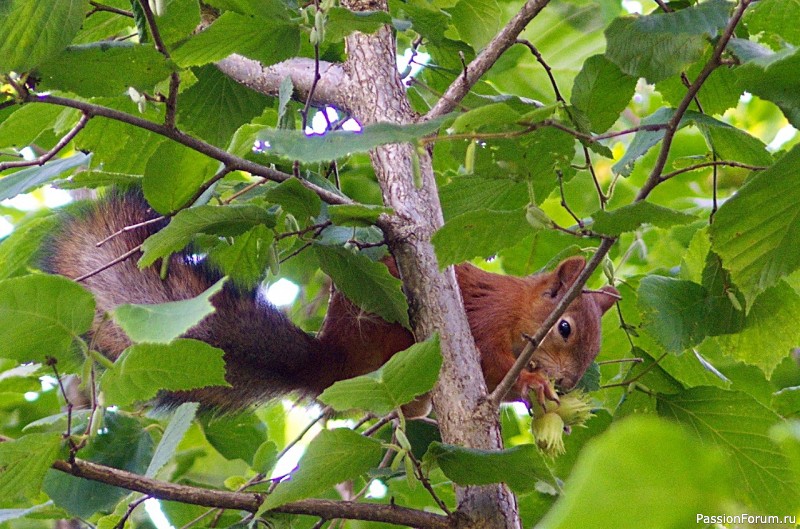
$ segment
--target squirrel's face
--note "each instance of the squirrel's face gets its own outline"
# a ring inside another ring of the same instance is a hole
[[[619,297],[618,291],[609,285],[598,291],[585,291],[571,303],[567,310],[549,331],[532,357],[533,366],[545,372],[561,391],[568,391],[575,387],[598,354],[601,341],[601,317]],[[555,307],[586,264],[582,259],[575,258],[563,261],[556,271],[543,278],[543,285],[551,285],[542,291],[534,311],[534,324],[532,334]]]
[[[599,352],[601,339],[600,328],[600,311],[588,304],[587,306],[578,299],[577,306],[575,302],[550,330],[532,357],[532,364],[546,373],[554,382],[557,388],[563,392],[571,390],[580,380]]]

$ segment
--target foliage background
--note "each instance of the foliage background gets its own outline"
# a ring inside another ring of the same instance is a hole
[[[167,233],[144,247],[146,263],[193,242],[242,287],[286,277],[302,287],[290,315],[304,329],[316,331],[324,315],[329,273],[338,258],[360,279],[379,249],[352,253],[353,242],[382,240],[373,224],[383,209],[367,150],[384,142],[413,141],[430,145],[446,223],[433,239],[440,265],[472,259],[488,270],[519,275],[537,272],[566,256],[592,250],[601,235],[619,238],[591,287],[613,280],[624,298],[606,319],[597,379],[585,381],[598,406],[595,418],[566,438],[567,454],[550,460],[533,449],[528,416],[511,406],[501,412],[505,453],[475,455],[439,444],[430,424],[410,422],[401,428],[419,460],[432,445],[424,468],[431,488],[450,509],[455,508],[452,485],[505,481],[517,494],[524,527],[690,527],[697,514],[797,514],[800,461],[798,331],[800,308],[797,237],[800,154],[794,129],[799,119],[797,2],[763,0],[751,2],[717,66],[713,53],[739,4],[718,1],[642,3],[643,18],[628,16],[634,2],[567,0],[550,2],[521,34],[543,60],[524,43],[510,47],[464,98],[455,114],[429,128],[366,129],[359,137],[304,142],[301,135],[313,110],[284,83],[275,98],[247,89],[219,71],[213,64],[235,52],[269,65],[299,56],[337,63],[347,59],[343,39],[354,29],[371,33],[391,21],[399,49],[422,67],[405,78],[413,109],[424,115],[520,7],[520,2],[463,0],[389,2],[390,14],[355,15],[333,4],[299,6],[290,1],[210,0],[217,17],[204,32],[195,34],[202,12],[195,0],[164,1],[156,44],[140,3],[16,0],[0,6],[0,70],[5,71],[0,124],[0,198],[9,199],[50,184],[66,190],[138,183],[159,213],[176,214]],[[240,416],[194,418],[190,406],[172,416],[140,414],[141,406],[160,387],[138,375],[111,370],[79,337],[89,325],[93,301],[79,286],[35,273],[37,248],[56,223],[49,208],[28,211],[19,200],[3,202],[1,214],[15,229],[0,245],[0,394],[0,433],[17,441],[0,444],[0,525],[17,528],[49,526],[53,519],[77,516],[99,526],[114,527],[139,495],[47,470],[54,460],[65,457],[63,400],[44,355],[57,358],[58,374],[97,375],[107,403],[123,405],[118,411],[92,413],[97,427],[78,457],[171,481],[235,490],[259,472],[269,473],[277,455],[310,419],[278,402]],[[305,461],[324,486],[309,486],[297,475],[285,496],[342,499],[375,478],[387,488],[378,502],[441,510],[408,463],[377,469],[381,446],[337,428],[314,441]],[[279,185],[228,163],[145,128],[166,121],[179,130],[247,161],[303,178],[332,195],[340,191],[363,206],[331,206],[293,179]],[[391,292],[371,310],[402,319],[407,312],[398,286],[379,276],[351,287],[353,298],[374,298],[377,286]],[[138,346],[142,359],[197,345],[173,339],[187,328],[176,325]],[[164,371],[189,374],[187,384],[203,385],[221,375],[221,365],[178,360]],[[81,105],[54,103],[56,97],[125,112],[137,123],[93,116],[81,123]],[[207,509],[164,501],[161,507],[175,528],[193,521]],[[273,515],[276,526],[312,527],[320,518]],[[191,323],[208,312],[201,299],[176,311]],[[686,100],[687,89],[710,63],[716,66],[695,97]],[[321,423],[327,428],[353,427],[360,414]],[[85,430],[89,415],[77,411],[71,419],[77,434]],[[43,166],[18,164],[22,156],[48,156]],[[234,525],[242,516],[226,510],[217,526]],[[196,199],[210,200],[206,210],[181,210]],[[331,486],[344,479],[355,479],[349,493]],[[139,509],[127,523],[152,524]],[[637,194],[656,182],[646,201],[633,204]],[[375,522],[348,521],[346,527],[379,527]],[[134,333],[149,324],[130,315]],[[178,99],[176,114],[168,110],[170,93]],[[384,428],[383,441],[403,444]],[[687,100],[672,129],[664,127]],[[435,141],[422,138],[441,126]],[[253,151],[256,140],[271,147]]]

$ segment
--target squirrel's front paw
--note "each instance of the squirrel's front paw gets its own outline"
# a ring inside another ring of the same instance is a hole
[[[539,371],[523,371],[519,376],[515,387],[524,402],[526,402],[530,409],[529,395],[531,392],[535,393],[537,402],[544,408],[547,399],[559,403],[559,398],[554,387],[546,375]]]

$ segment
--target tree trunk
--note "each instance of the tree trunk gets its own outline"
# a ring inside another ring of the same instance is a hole
[[[411,309],[411,319],[416,338],[422,341],[438,331],[441,338],[443,363],[439,381],[433,392],[435,409],[444,442],[482,449],[500,449],[502,445],[497,415],[482,404],[487,394],[481,371],[478,352],[471,334],[452,267],[440,273],[431,240],[432,234],[444,223],[430,157],[426,152],[417,153],[411,144],[380,146],[370,154],[386,205],[394,208],[394,215],[384,221],[382,225],[399,268]],[[385,26],[373,35],[354,34],[346,39],[348,58],[346,65],[348,106],[363,125],[377,122],[412,123],[417,117],[411,108],[396,66],[396,45],[391,29]],[[458,488],[459,510],[464,516],[461,527],[510,529],[519,527],[516,499],[504,484],[491,486]],[[385,3],[350,0],[344,3],[353,11],[386,9]],[[419,157],[419,189],[414,182],[414,156]]]

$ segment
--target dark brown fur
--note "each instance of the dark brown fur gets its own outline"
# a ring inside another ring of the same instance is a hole
[[[314,396],[337,380],[364,374],[380,367],[394,354],[414,343],[410,331],[360,310],[337,291],[332,295],[327,315],[317,339],[294,326],[285,315],[254,292],[242,292],[228,285],[211,300],[217,310],[185,335],[206,342],[224,351],[230,388],[210,387],[165,395],[161,402],[200,401],[204,407],[222,410],[237,409],[290,391]],[[586,264],[582,258],[572,258],[561,263],[555,272],[519,278],[488,273],[466,263],[455,268],[472,331],[481,354],[483,371],[490,390],[497,386],[525,344],[521,333],[533,334]],[[136,264],[140,254],[86,279],[82,284],[95,294],[97,310],[92,336],[96,347],[113,360],[131,343],[120,328],[102,316],[124,302],[152,304],[185,299],[199,295],[219,279],[219,275],[187,252],[171,256],[166,279],[161,279],[158,265],[141,271]],[[122,228],[156,217],[139,193],[113,194],[78,213],[66,217],[59,231],[46,246],[46,271],[74,278],[91,272],[137,246],[163,226],[155,224],[118,235],[97,248],[96,243]],[[572,303],[564,317],[573,324],[573,333],[566,341],[554,330],[549,333],[533,358],[540,372],[523,372],[509,399],[525,398],[529,389],[541,381],[541,372],[558,380],[564,389],[575,385],[599,351],[601,315],[613,304],[617,290],[606,286],[607,293],[585,293]],[[392,259],[385,260],[392,274],[398,275]]]

